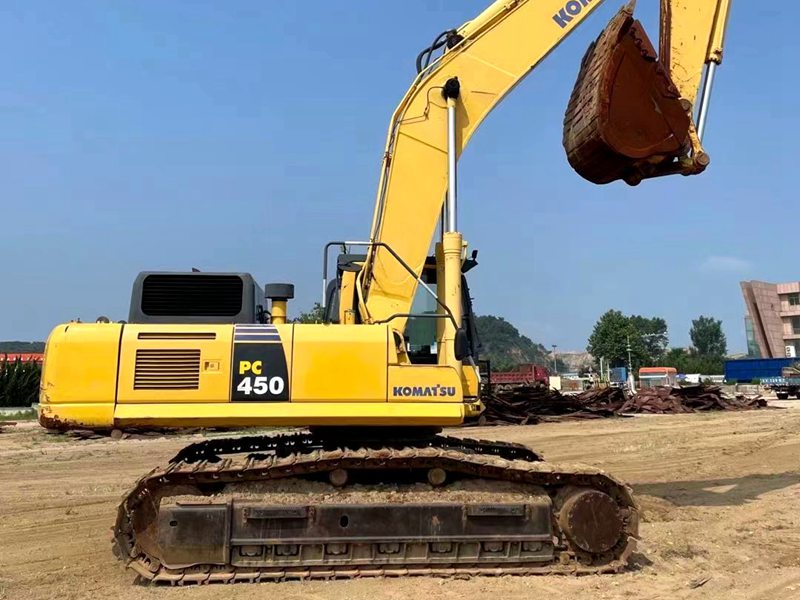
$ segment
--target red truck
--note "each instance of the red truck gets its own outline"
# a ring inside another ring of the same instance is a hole
[[[490,371],[490,385],[499,389],[507,389],[515,386],[541,384],[548,386],[550,373],[546,367],[534,364],[523,364],[518,366],[516,370],[507,372]]]

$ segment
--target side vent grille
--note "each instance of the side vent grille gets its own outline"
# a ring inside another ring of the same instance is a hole
[[[134,379],[134,390],[188,390],[199,389],[200,363],[200,349],[137,349]]]
[[[146,316],[175,316],[234,317],[242,311],[243,291],[243,280],[237,275],[219,275],[151,274],[144,279],[142,288],[141,309]]]
[[[138,340],[212,340],[216,339],[216,334],[212,332],[142,332],[138,334]]]

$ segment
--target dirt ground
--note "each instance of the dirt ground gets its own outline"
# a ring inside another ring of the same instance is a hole
[[[800,599],[800,405],[785,410],[647,417],[466,430],[466,435],[527,443],[544,453],[548,461],[581,462],[601,467],[632,484],[644,512],[640,548],[630,569],[623,574],[585,577],[510,577],[455,580],[426,578],[249,584],[179,588],[133,586],[133,576],[114,559],[110,550],[110,529],[119,497],[137,476],[171,457],[190,437],[83,441],[47,434],[33,423],[24,423],[0,435],[0,600],[119,598],[126,599],[253,599],[267,596],[272,600],[399,600],[416,597],[431,600],[462,598],[515,600],[525,598],[627,599]]]

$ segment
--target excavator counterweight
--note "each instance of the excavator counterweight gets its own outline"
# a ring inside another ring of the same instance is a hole
[[[644,177],[675,172],[675,163],[688,156],[691,146],[690,134],[691,124],[686,108],[682,104],[680,92],[671,80],[668,69],[660,62],[653,46],[639,21],[632,18],[633,8],[629,5],[620,10],[586,53],[565,114],[563,140],[569,163],[582,177],[596,184],[604,184],[621,179],[634,185]]]

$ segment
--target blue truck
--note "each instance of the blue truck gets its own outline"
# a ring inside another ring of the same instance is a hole
[[[800,400],[800,377],[775,377],[773,378],[766,378],[762,380],[762,384],[768,386],[771,390],[775,392],[777,399],[785,400],[792,396]]]
[[[624,367],[617,367],[609,369],[609,376],[610,382],[613,387],[622,387],[626,383],[627,379],[627,369]]]
[[[770,378],[775,378],[783,376],[782,370],[786,367],[790,367],[797,359],[785,358],[777,358],[775,359],[749,359],[731,360],[725,361],[725,380],[729,383],[749,383],[755,380],[764,380]]]
[[[800,362],[782,368],[781,377],[772,378],[768,378],[761,382],[770,387],[776,394],[777,398],[783,400],[788,399],[791,395],[800,400]]]
[[[800,399],[800,363],[791,358],[780,358],[778,359],[754,359],[730,360],[725,362],[725,379],[730,383],[748,383],[754,380],[759,380],[761,384],[767,386],[776,393],[777,398],[783,400],[787,399],[791,396]]]

